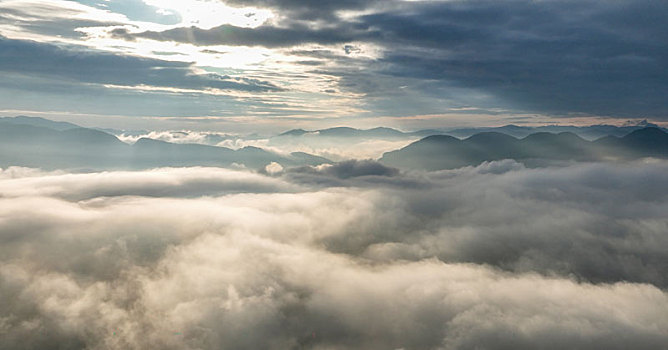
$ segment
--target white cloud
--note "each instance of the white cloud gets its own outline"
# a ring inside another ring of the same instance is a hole
[[[197,167],[193,168],[163,168],[141,172],[123,171],[92,173],[70,174],[59,171],[47,172],[27,168],[11,167],[0,172],[0,190],[5,198],[43,196],[73,199],[77,200],[109,196],[170,196],[174,197],[213,196],[225,193],[288,192],[296,191],[299,187],[282,181],[244,171],[237,171],[220,168]]]
[[[145,3],[162,9],[174,11],[180,15],[182,20],[179,26],[191,26],[195,25],[200,28],[207,29],[224,24],[229,24],[241,27],[257,27],[273,17],[272,12],[264,9],[250,8],[236,8],[227,6],[221,1],[183,0],[174,0],[167,2],[159,0],[144,0]]]
[[[265,169],[266,173],[267,173],[270,175],[276,175],[281,173],[284,169],[281,165],[275,162],[272,162],[266,166]]]
[[[428,174],[390,172],[366,162],[311,170],[309,182],[289,172],[283,177],[267,177],[247,172],[200,168],[82,174],[46,173],[18,167],[0,172],[0,349],[62,347],[101,349],[173,348],[180,349],[280,349],[301,347],[318,349],[607,348],[656,349],[668,343],[668,298],[662,273],[668,263],[665,211],[668,207],[665,162],[632,165],[590,164],[562,168],[528,169],[506,162]],[[327,186],[336,177],[336,188]]]

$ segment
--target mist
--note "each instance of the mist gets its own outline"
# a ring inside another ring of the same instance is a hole
[[[224,348],[247,349],[265,348],[362,349],[562,348],[660,349],[668,340],[667,250],[668,162],[661,161],[620,164],[590,163],[564,167],[530,169],[514,161],[491,162],[479,166],[439,172],[399,171],[371,161],[352,161],[335,165],[292,168],[269,177],[248,171],[213,168],[165,168],[146,171],[72,173],[21,168],[7,168],[0,175],[0,258],[1,328],[3,349],[58,348],[124,349],[157,348],[190,349]]]

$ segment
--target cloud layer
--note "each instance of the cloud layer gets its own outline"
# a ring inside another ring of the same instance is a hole
[[[653,38],[666,36],[659,14],[668,10],[663,3],[652,1],[620,1],[615,3],[596,1],[540,1],[517,0],[505,1],[478,0],[464,1],[390,2],[381,7],[374,1],[353,1],[334,6],[328,2],[307,6],[298,1],[239,1],[243,3],[272,6],[292,13],[299,7],[314,17],[309,21],[288,16],[279,21],[254,28],[237,27],[230,25],[204,29],[194,27],[132,33],[122,29],[115,35],[131,40],[139,38],[205,45],[260,46],[271,48],[317,44],[325,46],[364,43],[376,45],[381,54],[375,60],[357,62],[353,67],[343,58],[352,52],[347,49],[339,53],[340,64],[319,71],[343,75],[339,88],[378,97],[392,95],[406,97],[396,86],[405,86],[422,98],[441,96],[463,105],[487,108],[504,108],[554,114],[580,113],[626,117],[644,114],[662,119],[667,109],[663,100],[668,85],[667,48]],[[346,9],[366,9],[365,14],[342,17],[334,13]],[[393,109],[392,101],[382,98],[375,108]],[[410,108],[419,109],[419,105],[402,99]],[[359,76],[359,65],[365,66],[365,75]],[[388,84],[383,77],[390,77],[396,82]],[[461,95],[447,91],[461,88]],[[323,16],[328,18],[325,22],[314,20]],[[423,113],[439,113],[437,109]]]
[[[331,166],[295,169],[270,177],[245,172],[205,168],[161,169],[151,171],[78,174],[11,168],[0,173],[0,332],[2,349],[70,348],[113,349],[166,348],[175,349],[256,348],[371,349],[468,349],[659,348],[668,342],[668,283],[663,273],[668,266],[665,214],[668,204],[665,162],[626,165],[588,164],[564,168],[528,169],[512,161],[486,163],[479,167],[432,173],[404,173],[370,161],[353,161]]]
[[[596,0],[522,0],[388,1],[366,0],[327,1],[277,0],[236,0],[224,1],[186,0],[171,2],[129,0],[118,3],[98,1],[17,0],[0,3],[0,69],[9,77],[0,84],[0,102],[14,110],[67,113],[110,114],[126,116],[168,116],[190,118],[191,122],[215,120],[197,116],[236,117],[231,124],[252,125],[264,120],[276,132],[298,120],[301,127],[320,128],[350,123],[369,126],[406,124],[421,124],[429,129],[447,124],[438,115],[466,121],[469,115],[489,124],[500,118],[509,122],[556,119],[565,117],[634,118],[665,122],[668,109],[664,97],[668,92],[668,47],[659,39],[668,36],[662,14],[668,11],[665,2],[649,0],[600,1]],[[158,103],[146,104],[146,94]],[[332,121],[330,117],[345,118],[345,122]]]
[[[210,89],[252,91],[271,91],[279,89],[270,83],[251,79],[234,78],[217,74],[197,74],[190,63],[174,62],[134,57],[89,50],[79,47],[62,48],[58,46],[27,41],[6,39],[0,36],[0,71],[21,75],[29,75],[39,76],[44,79],[73,80],[83,83],[102,85],[108,85],[131,88],[139,86],[168,89],[189,89],[199,91]]]

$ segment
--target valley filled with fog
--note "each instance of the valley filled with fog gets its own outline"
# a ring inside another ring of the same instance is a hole
[[[668,176],[668,161],[661,157],[630,156],[611,160],[573,159],[565,152],[560,162],[539,165],[511,159],[472,161],[477,164],[433,171],[388,165],[375,159],[332,160],[257,148],[251,153],[211,153],[214,160],[234,156],[235,161],[216,166],[189,164],[200,149],[182,151],[166,141],[149,150],[154,163],[138,166],[147,154],[127,151],[133,162],[100,163],[100,169],[51,157],[51,167],[5,166],[0,173],[0,349],[60,348],[65,349],[260,349],[312,348],[317,349],[563,349],[567,348],[658,349],[668,344]],[[33,125],[27,132],[40,132],[63,151],[77,148],[69,144],[58,144],[61,132],[86,135],[87,151],[127,150],[132,148],[88,129],[55,130]],[[415,145],[410,152],[425,151]],[[393,142],[393,136],[378,139]]]

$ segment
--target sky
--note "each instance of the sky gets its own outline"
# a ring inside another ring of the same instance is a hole
[[[559,123],[563,124],[620,123],[641,118],[662,124],[668,122],[668,43],[665,23],[668,4],[664,1],[640,0],[442,0],[425,1],[365,0],[318,1],[296,0],[81,0],[0,0],[0,113],[8,117],[21,114],[70,121],[86,126],[125,128],[212,130],[236,132],[279,132],[298,127],[313,129],[344,125],[359,127],[391,126],[406,130],[440,127]]]

